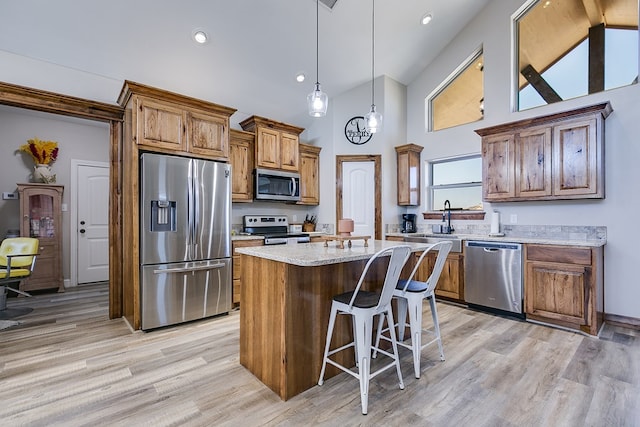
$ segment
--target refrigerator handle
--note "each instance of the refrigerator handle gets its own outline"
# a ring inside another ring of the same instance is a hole
[[[192,160],[189,163],[189,172],[188,174],[190,179],[188,186],[188,210],[187,208],[188,216],[188,249],[189,253],[188,255],[189,259],[192,259],[194,254],[193,248],[194,234],[193,232],[194,228],[194,203],[193,176],[194,170]]]
[[[189,267],[172,268],[164,269],[157,269],[153,270],[153,274],[177,273],[185,273],[197,271],[206,270],[218,269],[223,267],[226,265],[223,263],[215,263],[217,264],[203,265],[205,266]]]
[[[198,168],[194,166],[194,178],[193,182],[194,202],[193,226],[192,231],[192,238],[193,252],[192,257],[195,257],[198,252],[198,240],[197,236],[201,226],[200,223],[200,202],[201,204],[200,195],[200,178],[198,175]]]

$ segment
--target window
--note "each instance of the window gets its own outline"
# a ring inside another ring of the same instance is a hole
[[[484,114],[483,73],[483,58],[482,47],[475,52],[464,62],[442,83],[427,97],[426,103],[428,130],[435,131],[481,120]]]
[[[557,1],[541,0],[528,2],[515,16],[513,25],[517,42],[517,97],[516,101],[517,111],[636,83],[638,75],[638,0],[592,0],[585,2],[570,0]]]
[[[428,192],[426,199],[428,203],[427,210],[443,210],[445,200],[449,200],[452,209],[473,210],[482,210],[482,160],[480,154],[428,162],[428,182],[425,187]]]

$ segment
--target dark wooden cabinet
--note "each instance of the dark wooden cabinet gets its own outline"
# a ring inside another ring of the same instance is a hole
[[[542,245],[526,244],[525,249],[525,276],[524,280],[525,298],[525,311],[527,318],[582,331],[596,336],[603,322],[604,305],[603,296],[603,248]]]
[[[65,292],[62,269],[62,215],[61,204],[64,187],[60,185],[38,184],[17,184],[20,201],[20,209],[21,221],[20,232],[22,237],[33,237],[39,240],[38,254],[33,274],[27,279],[20,282],[19,289],[25,291],[44,289],[57,288],[59,292]]]
[[[613,110],[608,102],[566,112],[475,130],[482,138],[483,182],[483,200],[492,202],[509,201],[569,199],[586,198],[604,198],[604,121]]]

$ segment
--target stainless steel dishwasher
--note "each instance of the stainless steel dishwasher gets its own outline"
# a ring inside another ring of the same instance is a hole
[[[475,241],[466,241],[464,254],[465,286],[464,292],[465,300],[471,307],[476,306],[480,308],[486,307],[523,317],[523,296],[522,245],[517,243],[510,243]]]

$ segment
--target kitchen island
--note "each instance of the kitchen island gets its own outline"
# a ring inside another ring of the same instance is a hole
[[[240,305],[240,363],[284,400],[288,399],[317,384],[320,373],[332,296],[354,289],[368,259],[379,250],[399,244],[395,242],[373,240],[365,247],[363,241],[354,241],[351,248],[339,249],[334,242],[325,247],[323,242],[296,244],[237,248],[242,257],[242,268],[243,288]],[[353,340],[350,319],[338,318],[331,346],[338,346]],[[363,289],[374,290],[378,288],[386,270],[385,262],[378,265],[374,264],[370,271],[371,276],[364,282]],[[344,364],[354,363],[353,352],[346,351],[335,356],[338,362]],[[419,243],[402,243],[411,247],[414,252],[422,251],[432,245]],[[327,366],[326,378],[336,375],[340,370]],[[405,269],[405,276],[413,261],[412,256]]]

